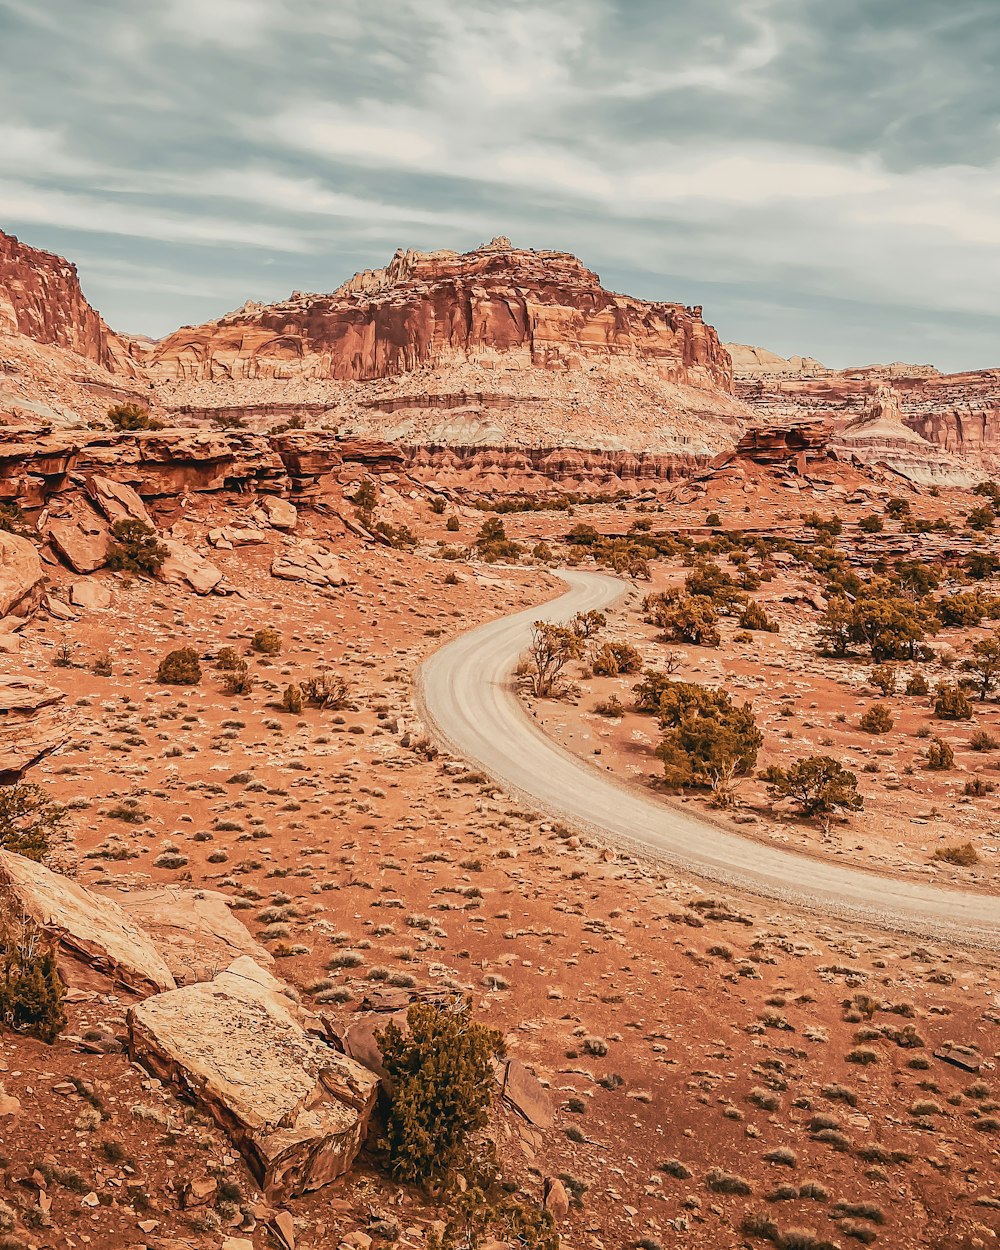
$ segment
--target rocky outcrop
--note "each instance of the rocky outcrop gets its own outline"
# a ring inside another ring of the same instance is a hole
[[[61,257],[23,244],[17,238],[0,231],[0,333],[24,335],[38,343],[60,347],[84,357],[109,370],[127,368],[128,348],[110,330],[84,297],[75,266]]]
[[[351,382],[388,378],[444,362],[509,360],[547,369],[580,369],[588,359],[625,355],[651,362],[665,380],[726,392],[732,389],[731,364],[714,330],[703,322],[700,309],[672,303],[650,303],[605,291],[596,275],[567,253],[519,250],[503,238],[470,253],[398,251],[388,267],[359,274],[330,295],[294,294],[283,303],[267,306],[249,303],[220,321],[178,331],[154,347],[148,366],[155,377],[172,380],[318,379]]]
[[[849,455],[858,464],[883,466],[918,484],[968,487],[983,478],[982,470],[957,457],[951,456],[904,424],[901,394],[892,387],[882,384],[866,397],[860,416],[839,431],[834,444],[839,453]]]
[[[129,1054],[156,1076],[176,1084],[227,1132],[268,1199],[275,1201],[318,1189],[347,1172],[363,1142],[378,1090],[378,1077],[303,1029],[282,984],[247,957],[238,959],[211,982],[196,984],[150,998],[129,1010]]]
[[[58,553],[73,570],[80,573],[91,573],[106,564],[112,543],[110,526],[80,494],[64,496],[54,504],[42,528],[42,532]]]
[[[199,594],[205,595],[215,591],[221,591],[225,576],[219,568],[185,543],[167,536],[161,540],[167,552],[158,574],[159,579],[169,585],[185,585]]]
[[[10,615],[27,616],[40,601],[44,579],[40,557],[34,545],[27,538],[0,530],[0,618]]]
[[[67,718],[61,707],[64,697],[63,692],[35,679],[15,676],[0,677],[0,784],[9,784],[18,779],[28,768],[64,745],[70,737]]]
[[[60,974],[67,985],[90,989],[95,983],[106,989],[107,980],[140,995],[174,989],[175,982],[169,970],[146,934],[113,902],[31,860],[0,850],[0,906],[17,908],[33,920],[57,945]]]
[[[211,980],[237,959],[246,956],[263,968],[273,963],[271,954],[256,941],[230,910],[226,896],[210,890],[186,889],[173,886],[157,886],[145,888],[119,889],[113,896],[118,905],[154,942],[178,986]]]
[[[349,581],[337,557],[316,543],[303,541],[285,549],[276,556],[271,565],[271,576],[284,580],[299,581],[320,587],[338,587],[347,585]]]
[[[767,464],[784,463],[795,460],[804,463],[808,459],[827,453],[833,428],[827,421],[817,420],[764,426],[753,426],[744,433],[737,446],[737,455],[755,462]]]

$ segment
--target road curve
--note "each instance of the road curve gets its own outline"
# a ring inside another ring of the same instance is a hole
[[[551,603],[488,623],[446,644],[427,660],[419,672],[418,696],[428,728],[454,752],[480,767],[504,787],[527,798],[540,809],[584,827],[609,840],[629,843],[693,874],[724,885],[823,913],[845,916],[883,928],[933,936],[1000,950],[1000,899],[871,873],[746,839],[620,783],[566,751],[539,728],[517,697],[512,671],[529,640],[531,624],[535,619],[566,620],[578,611],[607,607],[629,588],[617,577],[563,570],[570,591]],[[856,818],[862,835],[866,816]]]

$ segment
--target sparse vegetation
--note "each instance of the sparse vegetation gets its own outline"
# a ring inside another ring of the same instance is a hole
[[[199,656],[193,648],[186,646],[170,651],[160,662],[157,672],[157,681],[161,684],[192,686],[201,683],[202,671]]]

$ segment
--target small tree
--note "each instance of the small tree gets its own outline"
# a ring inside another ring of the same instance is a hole
[[[660,697],[658,713],[661,726],[665,731],[656,752],[663,762],[666,784],[674,789],[697,786],[730,788],[736,778],[748,775],[754,768],[763,736],[756,724],[750,703],[735,706],[727,692],[693,683],[668,683]]]
[[[501,1034],[473,1021],[469,1002],[442,1007],[429,1003],[414,1003],[408,1010],[406,1032],[393,1022],[377,1035],[384,1067],[393,1088],[391,1106],[381,1147],[388,1153],[388,1169],[394,1180],[404,1183],[433,1184],[445,1182],[464,1164],[470,1136],[486,1126],[492,1104],[495,1083],[493,1065],[505,1052]]]
[[[660,625],[667,640],[708,647],[720,646],[721,638],[717,625],[717,616],[710,599],[704,596],[683,596],[673,604],[664,604],[657,614],[656,624]]]
[[[962,592],[943,596],[938,600],[937,609],[942,622],[945,626],[964,627],[980,625],[986,608],[979,593]]]
[[[802,815],[808,818],[818,816],[827,821],[836,811],[859,811],[863,809],[863,798],[858,792],[856,775],[848,770],[837,760],[829,756],[808,756],[796,761],[787,768],[772,766],[763,774],[769,785],[769,794],[776,799],[787,799],[795,804]]]
[[[979,695],[980,700],[984,701],[993,690],[1000,678],[1000,633],[995,633],[990,637],[978,640],[972,644],[970,657],[963,661],[963,669],[972,675],[973,684]]]
[[[51,848],[52,841],[65,826],[68,816],[66,808],[52,799],[42,787],[34,783],[19,781],[12,785],[0,787],[0,848],[38,862],[44,860]]]
[[[142,521],[123,519],[113,523],[111,527],[112,541],[106,563],[110,569],[153,577],[159,572],[168,554],[167,548],[160,542],[154,529]]]
[[[859,727],[865,731],[874,734],[881,734],[891,731],[894,725],[894,720],[888,708],[884,704],[876,702],[869,707],[859,720]]]
[[[537,620],[534,625],[529,653],[531,688],[536,697],[552,697],[560,691],[562,684],[562,673],[567,664],[582,654],[582,640],[572,628]]]
[[[202,671],[197,651],[190,647],[182,647],[169,652],[160,662],[157,673],[157,681],[162,684],[169,684],[189,686],[196,685],[201,681]]]
[[[973,531],[984,532],[992,531],[997,515],[989,505],[981,505],[971,509],[966,518],[968,528]]]
[[[909,678],[905,689],[905,693],[910,696],[926,696],[929,692],[929,684],[925,676],[919,672],[915,672]]]
[[[954,752],[950,745],[938,737],[934,737],[928,746],[926,756],[928,768],[932,770],[943,771],[952,768],[954,764]]]
[[[967,696],[960,687],[953,685],[941,685],[936,692],[934,706],[934,716],[940,719],[953,720],[969,719],[972,715],[972,706]]]
[[[585,612],[577,612],[570,623],[573,630],[583,639],[589,639],[607,626],[607,618],[604,613],[596,610],[592,610]]]
[[[858,523],[860,530],[865,533],[877,533],[882,532],[884,525],[881,517],[874,513],[865,516],[860,519]]]
[[[358,518],[366,528],[371,529],[375,509],[378,502],[378,494],[375,482],[369,477],[364,478],[355,494],[349,500],[354,504]]]
[[[20,911],[12,898],[0,894],[0,1024],[16,1032],[31,1035],[51,1045],[67,1022],[63,1006],[64,987],[58,973],[54,947],[34,922]]]
[[[821,643],[821,650],[833,656],[842,657],[847,655],[850,649],[853,612],[851,602],[845,595],[835,595],[829,599],[819,623],[819,636]]]
[[[738,622],[741,629],[779,633],[779,627],[768,615],[764,608],[755,601],[751,600],[747,604]]]

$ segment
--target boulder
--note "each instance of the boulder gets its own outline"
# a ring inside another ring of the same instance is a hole
[[[516,1059],[507,1059],[500,1065],[497,1075],[503,1098],[531,1124],[541,1128],[550,1128],[554,1120],[554,1109],[551,1097],[534,1075]]]
[[[154,941],[178,986],[210,980],[241,956],[249,956],[260,966],[268,966],[274,961],[269,952],[252,938],[250,931],[231,913],[225,895],[212,891],[179,888],[170,885],[117,891],[114,896],[116,902]]]
[[[94,473],[87,481],[86,488],[91,498],[110,523],[126,520],[139,521],[155,529],[153,521],[140,497],[134,489],[128,485]]]
[[[158,574],[160,580],[171,585],[186,585],[199,594],[207,594],[218,588],[223,581],[224,576],[221,570],[184,543],[172,538],[163,538],[163,543],[168,553]]]
[[[570,1199],[564,1184],[559,1178],[553,1177],[545,1179],[543,1200],[545,1209],[550,1211],[557,1224],[561,1224],[568,1216],[570,1208]]]
[[[107,610],[112,604],[112,592],[110,587],[101,581],[94,579],[82,579],[72,584],[70,592],[70,601],[75,606],[90,610]]]
[[[68,986],[85,989],[96,988],[106,989],[108,980],[139,995],[154,994],[175,988],[174,978],[150,939],[115,903],[31,860],[0,850],[0,893],[3,907],[15,906],[36,922],[57,944],[60,973]]]
[[[293,530],[296,526],[298,518],[297,508],[287,500],[274,496],[265,496],[261,501],[260,508],[269,524],[275,528],[283,530]]]
[[[68,720],[59,705],[64,699],[64,693],[35,679],[13,676],[0,679],[0,784],[8,784],[15,780],[30,766],[65,744],[69,737]]]
[[[53,516],[48,520],[44,531],[53,547],[68,565],[76,572],[84,574],[94,572],[106,563],[111,545],[110,527],[86,501],[78,498],[67,503],[62,515]]]
[[[277,555],[271,565],[271,575],[280,579],[306,582],[318,587],[336,587],[349,585],[349,579],[344,573],[338,559],[318,544],[303,542]]]
[[[28,616],[39,600],[44,575],[38,551],[28,539],[0,530],[0,617],[15,614],[21,616]]]
[[[269,1201],[280,1201],[327,1185],[350,1169],[364,1139],[379,1086],[377,1077],[302,1028],[285,993],[285,986],[247,957],[241,957],[211,982],[199,983],[146,999],[128,1011],[129,1054],[158,1078],[175,1083],[228,1133]]]

